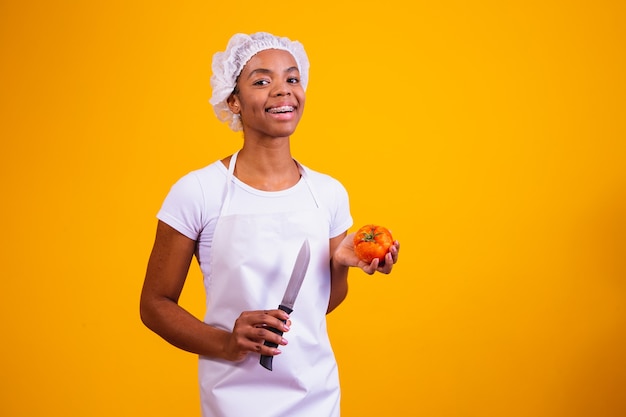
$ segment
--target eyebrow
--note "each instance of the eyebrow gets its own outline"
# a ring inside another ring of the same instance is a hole
[[[247,78],[249,79],[253,76],[258,73],[263,74],[269,74],[273,73],[273,71],[263,68],[257,68],[250,72],[250,73]],[[288,68],[283,72],[285,73],[289,73],[295,71],[299,71],[297,66],[293,66]]]

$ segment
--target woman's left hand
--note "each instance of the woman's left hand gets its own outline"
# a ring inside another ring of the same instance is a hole
[[[393,266],[398,260],[400,245],[398,241],[394,241],[388,252],[385,256],[384,262],[380,262],[376,257],[370,264],[359,259],[354,250],[354,241],[353,241],[355,233],[351,233],[346,236],[340,244],[333,255],[334,261],[342,265],[350,267],[359,267],[366,273],[371,275],[377,272],[388,274],[392,271]]]

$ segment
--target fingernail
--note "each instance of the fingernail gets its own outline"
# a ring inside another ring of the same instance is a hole
[[[287,345],[288,343],[288,341],[284,338],[282,338],[281,343],[283,345]]]

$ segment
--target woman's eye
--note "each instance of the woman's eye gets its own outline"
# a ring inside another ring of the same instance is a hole
[[[270,82],[269,81],[262,79],[254,82],[253,85],[257,86],[261,86],[266,85]]]
[[[287,80],[289,83],[296,84],[300,82],[299,78],[295,77],[291,77]]]

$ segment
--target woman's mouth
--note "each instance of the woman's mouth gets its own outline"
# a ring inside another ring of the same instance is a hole
[[[292,106],[281,106],[279,107],[274,107],[266,109],[266,112],[273,114],[289,113],[294,111],[296,107]]]

